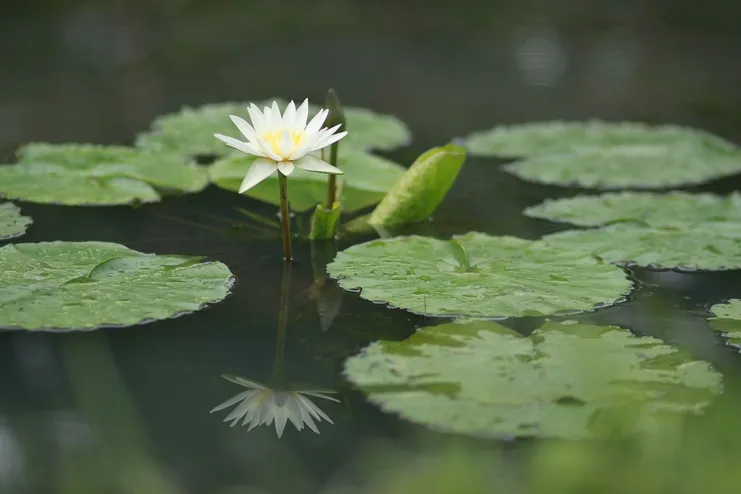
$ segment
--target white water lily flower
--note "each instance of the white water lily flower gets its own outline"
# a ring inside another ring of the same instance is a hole
[[[276,101],[262,111],[252,103],[248,109],[252,124],[237,116],[230,115],[230,118],[247,140],[246,142],[220,134],[213,134],[229,146],[248,154],[258,157],[248,171],[239,189],[240,194],[253,187],[277,171],[286,176],[290,175],[296,167],[309,171],[331,174],[343,174],[341,170],[310,154],[336,142],[347,134],[347,132],[336,133],[342,125],[337,125],[331,128],[322,128],[330,110],[321,110],[307,125],[308,109],[308,98],[297,108],[291,100],[282,116]]]
[[[298,431],[302,430],[305,424],[318,435],[319,431],[314,421],[319,422],[323,419],[330,423],[334,422],[308,398],[309,396],[337,402],[340,401],[321,392],[308,390],[273,390],[259,383],[235,376],[223,376],[227,379],[248,389],[249,390],[238,394],[214,408],[211,413],[225,409],[235,404],[240,403],[224,420],[224,422],[232,421],[231,426],[235,426],[243,418],[242,425],[250,424],[248,431],[253,429],[259,425],[270,425],[274,420],[277,436],[280,438],[288,421],[292,422]]]

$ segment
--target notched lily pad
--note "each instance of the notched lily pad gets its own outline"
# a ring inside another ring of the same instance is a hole
[[[29,144],[20,149],[18,164],[0,167],[0,194],[7,197],[31,202],[70,205],[115,205],[142,202],[157,202],[164,193],[187,193],[201,191],[208,183],[208,175],[204,168],[191,163],[186,163],[179,155],[158,153],[143,153],[134,149],[120,146],[103,146],[87,144]]]
[[[718,223],[732,223],[741,224],[741,194],[736,193],[726,196],[705,193],[701,194],[694,194],[683,192],[656,193],[642,192],[623,192],[621,193],[607,193],[595,196],[579,196],[561,199],[550,199],[541,204],[524,210],[527,216],[574,224],[580,226],[598,226],[616,223],[626,223],[631,222],[653,227],[692,228],[699,226],[708,226]]]
[[[654,228],[631,224],[618,224],[595,229],[565,231],[545,236],[542,240],[555,247],[568,249],[588,255],[593,255],[607,262],[656,268],[686,270],[720,270],[741,268],[741,225],[732,223],[719,223],[707,225],[677,228]]]
[[[238,131],[228,116],[237,115],[249,120],[247,109],[249,102],[227,102],[205,105],[198,107],[184,107],[180,112],[162,116],[153,121],[151,130],[137,136],[136,145],[142,149],[173,152],[191,157],[206,156],[224,157],[235,152],[213,137],[214,132],[239,137]],[[386,150],[395,148],[408,143],[412,135],[405,124],[393,116],[378,114],[368,109],[353,107],[343,107],[349,133],[341,142],[341,148],[370,149]],[[313,117],[320,108],[310,105],[309,118]],[[271,103],[273,99],[254,103],[261,107]],[[278,99],[282,111],[287,103]]]
[[[485,437],[531,436],[573,439],[616,437],[656,431],[661,428],[664,419],[682,414],[701,412],[721,389],[721,376],[706,363],[698,361],[655,338],[637,337],[621,327],[547,322],[527,338],[494,322],[451,323],[425,328],[402,342],[376,342],[345,362],[346,377],[386,411],[398,413],[404,418],[439,430]]]
[[[530,241],[512,237],[494,237],[478,233],[470,233],[447,241],[417,236],[398,237],[387,240],[376,240],[353,246],[339,253],[327,269],[343,288],[350,290],[360,289],[362,298],[373,301],[382,301],[414,312],[445,316],[462,315],[482,317],[539,316],[569,311],[583,311],[618,302],[631,290],[631,283],[621,269],[603,263],[580,252],[555,248],[539,241]]]
[[[731,299],[725,304],[716,304],[709,309],[715,316],[708,319],[712,328],[721,334],[726,340],[728,345],[732,346],[741,351],[741,300],[737,299]]]
[[[24,216],[20,213],[20,209],[12,203],[6,202],[4,203],[0,203],[0,241],[17,237],[24,234],[28,226],[32,223],[32,219],[30,217]]]
[[[405,173],[405,168],[388,160],[357,150],[345,149],[340,152],[338,165],[345,173],[336,177],[341,182],[340,197],[341,207],[344,212],[352,212],[370,206],[380,201],[394,184]],[[326,202],[328,177],[324,174],[309,172],[296,168],[288,180],[288,194],[292,210],[304,211],[314,208],[318,203]],[[231,191],[238,192],[240,184],[255,158],[242,154],[224,158],[214,163],[209,169],[211,180],[217,186]],[[244,193],[248,196],[272,204],[279,205],[280,200],[277,173]]]
[[[229,292],[233,279],[229,269],[220,262],[204,262],[199,258],[183,256],[162,256],[141,253],[117,244],[98,242],[46,242],[13,244],[0,248],[0,328],[38,330],[86,330],[111,326],[128,326],[171,317],[201,309],[204,305],[222,300]]]

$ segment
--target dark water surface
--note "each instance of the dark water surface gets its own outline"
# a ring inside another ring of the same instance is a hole
[[[414,143],[388,155],[406,165],[427,148],[482,127],[533,120],[598,118],[686,124],[707,129],[741,144],[741,3],[726,1],[427,1],[162,1],[143,2],[16,2],[0,19],[2,74],[0,78],[0,155],[10,160],[17,145],[30,141],[128,143],[156,116],[189,104],[280,96],[320,99],[328,87],[335,87],[345,103],[396,114],[412,127]],[[279,239],[261,239],[234,209],[239,206],[271,217],[276,209],[212,187],[202,194],[172,198],[145,207],[81,208],[20,204],[35,222],[23,241],[96,240],[119,242],[141,251],[204,255],[227,264],[239,279],[230,298],[199,313],[133,328],[69,334],[0,333],[0,492],[12,494],[318,492],[378,440],[412,449],[448,439],[380,412],[344,383],[340,374],[344,359],[375,338],[402,339],[429,320],[361,300],[329,284],[323,293],[339,309],[335,317],[319,317],[309,245],[299,245],[292,273],[284,371],[289,378],[339,391],[340,404],[316,401],[336,424],[320,423],[321,435],[295,431],[289,423],[280,441],[272,428],[230,428],[220,421],[228,412],[209,415],[208,410],[241,390],[219,376],[227,372],[263,382],[270,376],[275,352],[282,265]],[[657,336],[715,364],[722,372],[738,375],[741,358],[719,340],[703,320],[707,306],[741,295],[739,272],[685,274],[637,269],[631,272],[644,285],[627,303],[589,315],[589,320],[629,327],[638,334]],[[500,170],[498,161],[471,158],[433,223],[414,228],[442,236],[474,230],[532,238],[563,227],[522,217],[521,210],[546,198],[575,194],[576,190],[526,184]],[[511,455],[515,477],[519,443],[475,444]],[[737,191],[741,181],[729,179],[692,190]],[[525,332],[536,326],[536,321],[520,320],[507,323]],[[250,491],[244,486],[260,486],[267,491]]]

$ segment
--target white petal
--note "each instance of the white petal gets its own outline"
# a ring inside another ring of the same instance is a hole
[[[295,162],[296,167],[307,171],[331,174],[343,174],[343,171],[312,155],[306,155]]]
[[[259,417],[259,423],[262,424],[269,425],[274,421],[277,406],[275,404],[272,395],[266,397],[264,401],[260,404]]]
[[[260,409],[255,409],[250,411],[251,415],[250,420],[250,424],[248,430],[249,431],[260,425]],[[246,425],[246,417],[245,420],[242,425]]]
[[[265,131],[267,124],[266,117],[254,103],[251,103],[248,109],[253,126],[256,132],[259,134]]]
[[[284,176],[288,176],[292,174],[294,170],[294,163],[290,161],[282,161],[277,163],[277,165],[279,172],[283,174]]]
[[[276,413],[275,422],[275,427],[278,438],[281,438],[287,421],[287,410],[281,408],[280,412]]]
[[[230,118],[244,136],[249,140],[255,135],[255,131],[253,127],[247,122],[243,119],[239,117],[234,115],[230,115]]]
[[[291,130],[295,130],[296,110],[295,103],[292,101],[290,101],[283,115],[283,124],[285,128]]]
[[[265,155],[260,150],[250,143],[247,143],[231,137],[220,134],[214,134],[214,136],[229,146],[233,148],[243,152],[252,155],[261,156]]]
[[[303,129],[305,128],[308,116],[308,99],[305,99],[298,109],[297,109],[295,121],[296,127],[298,129]]]
[[[274,113],[270,107],[265,106],[263,111],[266,116],[268,131],[274,131],[278,125],[279,121]],[[279,118],[279,111],[278,116]]]
[[[317,150],[328,146],[338,141],[342,138],[347,135],[347,131],[336,134],[324,137],[319,141],[312,146],[309,150],[309,152]]]
[[[235,408],[224,420],[225,421],[233,420],[237,421],[240,419],[252,408],[255,401],[255,397],[254,395],[246,399]]]
[[[246,174],[240,186],[239,191],[240,194],[248,190],[264,180],[274,173],[277,169],[276,163],[270,160],[263,158],[258,158],[252,165]]]
[[[293,424],[295,428],[299,431],[303,429],[303,419],[301,415],[300,406],[300,402],[296,399],[295,395],[292,395],[289,400],[287,405],[288,409],[288,417]]]
[[[333,423],[331,419],[317,406],[307,398],[299,395],[299,399],[303,401],[306,408],[311,412],[314,417],[318,419],[322,418],[328,422]]]
[[[306,131],[307,137],[312,136],[319,131],[323,125],[326,119],[328,114],[328,110],[321,110],[309,123],[306,127]]]
[[[314,422],[314,420],[311,415],[306,409],[301,406],[301,416],[304,420],[304,424],[306,424],[310,429],[319,434],[319,429]]]
[[[323,129],[329,134],[334,134],[342,125],[343,124],[338,124],[333,127],[328,129]]]
[[[315,424],[311,414],[309,412],[299,400],[299,408],[301,416],[303,423],[307,425],[311,430],[318,434],[319,430]]]
[[[222,376],[227,380],[234,383],[248,388],[252,388],[260,390],[268,389],[258,382],[249,380],[238,376],[228,375]]]
[[[248,398],[253,391],[246,391],[236,395],[228,400],[227,400],[213,408],[210,412],[211,413],[227,408],[232,405],[243,400],[243,399]]]
[[[300,391],[301,394],[320,398],[340,403],[340,400],[339,400],[324,393],[316,391]]]
[[[242,423],[242,426],[244,426],[251,422],[253,420],[259,409],[256,407],[252,407],[247,413],[244,417],[244,419]]]
[[[272,107],[272,111],[274,120],[275,119],[277,126],[283,127],[283,119],[277,102],[273,100]]]

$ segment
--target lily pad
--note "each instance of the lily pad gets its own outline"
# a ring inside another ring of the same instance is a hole
[[[598,226],[615,223],[633,222],[653,227],[665,227],[690,228],[728,222],[741,224],[741,194],[735,193],[725,197],[713,194],[692,194],[684,192],[671,192],[664,194],[644,192],[625,192],[621,193],[608,193],[597,196],[582,196],[560,199],[550,199],[541,204],[524,210],[527,216],[574,224],[581,226]]]
[[[388,160],[360,151],[346,149],[339,154],[338,166],[345,172],[336,178],[341,184],[340,200],[343,212],[352,212],[370,206],[380,201],[394,184],[405,173],[405,168]],[[327,200],[327,175],[295,169],[288,179],[288,196],[292,209],[298,211],[306,211]],[[242,154],[223,158],[212,165],[209,172],[213,183],[222,188],[237,192],[244,176],[256,158]],[[249,190],[244,195],[272,204],[279,205],[280,198],[277,173]]]
[[[191,157],[204,156],[224,157],[235,152],[213,137],[214,132],[238,137],[238,132],[228,115],[237,115],[249,120],[247,110],[248,102],[227,102],[194,107],[184,107],[180,112],[161,116],[153,122],[150,131],[140,134],[136,140],[136,145],[141,148],[153,151],[163,151],[174,152]],[[405,144],[411,140],[411,133],[404,123],[392,116],[375,113],[368,109],[353,107],[343,107],[349,133],[341,142],[340,149],[346,148],[389,150]],[[313,117],[320,108],[314,105],[310,106],[309,118]],[[282,111],[287,103],[278,99]],[[255,104],[262,106],[271,103],[272,100]]]
[[[588,255],[593,255],[607,262],[656,268],[687,270],[720,270],[741,268],[741,225],[732,223],[718,223],[705,226],[697,226],[686,228],[657,228],[628,224],[616,224],[597,229],[565,231],[545,236],[543,240],[554,247],[568,249]]]
[[[0,203],[0,240],[5,240],[19,236],[23,234],[32,222],[31,218],[20,214],[20,209],[12,203],[6,203]]]
[[[537,182],[557,185],[607,189],[624,188],[665,188],[696,184],[741,172],[741,151],[712,149],[686,144],[672,147],[649,145],[586,149],[567,154],[557,154],[530,158],[507,165],[506,170],[523,179]]]
[[[702,411],[721,390],[721,376],[706,363],[698,361],[655,338],[637,337],[621,327],[547,322],[527,338],[494,322],[476,321],[465,323],[451,323],[425,328],[402,342],[377,341],[345,362],[345,375],[386,411],[398,413],[406,419],[445,431],[487,437],[531,436],[576,439],[623,436],[659,430],[665,418]]]
[[[228,295],[233,279],[229,269],[220,262],[201,262],[200,258],[181,256],[162,256],[141,253],[117,244],[98,242],[46,242],[13,244],[0,248],[0,327],[34,330],[86,330],[110,326],[128,326],[171,317],[201,309],[206,304],[217,302]]]
[[[740,350],[741,350],[741,300],[737,299],[731,299],[725,304],[716,304],[709,309],[716,316],[708,319],[712,328],[720,333],[725,337],[728,344]]]
[[[184,161],[182,157],[172,154],[143,153],[132,148],[117,146],[102,146],[87,144],[29,144],[19,150],[19,163],[7,166],[0,166],[0,195],[7,197],[31,202],[70,205],[112,205],[159,201],[163,193],[183,193],[200,191],[208,185],[208,175],[204,168]]]
[[[728,151],[736,149],[731,143],[705,131],[672,125],[650,126],[642,123],[626,122],[613,123],[595,120],[584,122],[568,122],[556,121],[531,123],[508,126],[499,126],[492,129],[476,132],[466,138],[465,145],[473,155],[513,157],[559,154],[560,155],[585,151],[606,150],[617,147],[627,147],[617,155],[628,156],[632,151],[638,158],[642,155],[641,150],[645,149],[648,154],[656,145],[660,148],[673,148],[687,146],[716,151]],[[676,172],[681,172],[677,166]]]
[[[410,236],[376,240],[353,246],[339,253],[326,270],[347,290],[361,289],[360,296],[370,301],[382,301],[413,312],[444,316],[463,315],[483,317],[536,316],[572,311],[585,311],[620,301],[631,288],[631,283],[622,270],[575,251],[554,248],[540,241],[530,241],[512,237],[494,237],[479,233],[469,233],[449,240]]]

